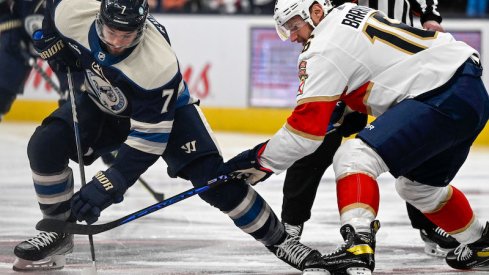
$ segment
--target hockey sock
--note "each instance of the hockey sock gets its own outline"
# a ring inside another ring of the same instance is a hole
[[[281,242],[285,237],[285,231],[284,227],[268,204],[266,202],[254,189],[248,186],[248,192],[244,199],[235,207],[232,210],[225,212],[241,230],[249,234],[257,240],[264,244],[266,246],[274,245]]]
[[[452,186],[448,186],[449,190],[446,200],[440,202],[440,207],[431,212],[425,213],[426,217],[434,223],[450,234],[461,243],[470,243],[479,239],[482,235],[483,227],[476,218],[470,205],[464,194],[459,190]]]
[[[64,171],[48,175],[41,175],[32,170],[34,185],[40,207],[44,217],[54,219],[67,220],[71,214],[70,205],[70,200],[74,193],[73,176],[71,168],[67,167]]]
[[[337,180],[337,201],[342,225],[347,224],[354,226],[357,231],[368,231],[370,227],[370,224],[376,217],[379,205],[379,189],[376,180],[366,174],[356,173],[357,174],[352,174]]]

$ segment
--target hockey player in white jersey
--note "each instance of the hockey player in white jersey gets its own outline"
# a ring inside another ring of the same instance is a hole
[[[489,119],[489,97],[480,77],[482,72],[477,51],[446,33],[416,29],[388,18],[379,11],[349,3],[333,9],[329,0],[277,0],[274,17],[278,33],[284,39],[303,44],[304,48],[298,62],[300,84],[297,93],[297,105],[283,127],[268,141],[238,155],[226,163],[227,169],[246,179],[251,185],[264,180],[271,174],[283,172],[295,161],[315,151],[325,136],[330,118],[337,101],[341,100],[354,110],[375,116],[375,120],[358,134],[357,138],[345,142],[336,153],[333,162],[337,186],[337,196],[342,226],[340,230],[346,242],[335,251],[323,256],[334,274],[369,274],[374,270],[375,234],[380,225],[376,219],[379,203],[379,192],[376,178],[387,171],[397,178],[396,189],[401,197],[423,212],[431,221],[453,236],[461,245],[445,257],[451,267],[461,269],[488,269],[489,262],[485,252],[489,250],[489,223],[483,226],[476,217],[463,193],[450,184],[466,158],[472,144]],[[305,272],[314,267],[313,263],[305,266]],[[355,257],[356,251],[361,251],[361,257]]]
[[[364,128],[367,123],[367,114],[362,114],[358,112],[353,112],[340,101],[332,116],[328,132],[319,148],[311,154],[297,161],[286,170],[283,189],[283,199],[281,217],[286,229],[291,235],[295,235],[300,238],[306,223],[311,216],[311,211],[319,185],[326,169],[332,164],[334,155],[342,141],[342,137],[347,137],[357,133]],[[443,32],[441,15],[437,10],[437,1],[412,0],[377,1],[358,0],[330,0],[335,7],[348,2],[352,2],[362,6],[366,6],[383,12],[390,18],[396,19],[413,27],[413,14],[419,15],[420,22],[424,29]],[[420,235],[425,244],[424,251],[429,255],[445,257],[447,253],[457,247],[459,243],[439,227],[435,225],[413,206],[406,202],[408,216],[411,222],[412,227],[419,230]]]
[[[73,127],[72,112],[70,104],[62,105],[43,121],[30,138],[27,150],[38,202],[44,217],[72,222],[81,221],[92,223],[98,220],[101,212],[112,204],[122,202],[124,194],[146,169],[162,157],[168,165],[168,174],[172,177],[180,177],[190,180],[194,186],[201,186],[220,175],[223,160],[211,130],[200,110],[196,99],[192,98],[180,71],[177,59],[171,47],[167,32],[148,12],[147,0],[48,0],[43,29],[34,33],[34,44],[42,57],[85,74],[87,92],[75,95],[83,159],[85,164],[90,164],[99,156],[119,147],[117,156],[109,169],[99,172],[75,194],[73,174],[68,159],[78,161]],[[278,218],[259,194],[242,180],[235,179],[198,195],[205,201],[228,215],[239,228],[263,244],[277,257],[301,271],[307,262],[323,261],[319,252],[302,244],[297,240],[288,236]],[[22,271],[63,268],[65,261],[65,255],[73,250],[73,235],[50,232],[42,232],[36,236],[20,243],[13,249],[16,256],[13,269]],[[193,144],[191,150],[184,145]]]

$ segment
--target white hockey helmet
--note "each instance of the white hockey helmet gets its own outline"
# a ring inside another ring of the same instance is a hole
[[[325,14],[326,16],[333,7],[334,7],[330,0],[277,0],[275,7],[274,16],[276,27],[277,32],[280,38],[284,41],[288,40],[290,36],[290,31],[286,28],[284,26],[285,23],[296,15],[300,16],[300,17],[314,28],[309,9],[315,2],[319,3],[323,8]]]

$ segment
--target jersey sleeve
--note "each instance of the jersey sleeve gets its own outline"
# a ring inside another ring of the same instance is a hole
[[[297,105],[285,124],[269,141],[259,161],[261,165],[272,170],[276,173],[280,173],[289,167],[297,160],[314,152],[321,144],[327,131],[327,127],[332,113],[346,85],[346,79],[340,69],[331,61],[317,55],[310,58],[302,59],[299,63],[299,75],[300,83],[297,96]]]
[[[172,130],[175,112],[177,108],[193,102],[186,85],[182,79],[179,72],[175,78],[162,88],[154,91],[139,91],[137,99],[133,100],[133,109],[130,121],[130,131],[126,140],[120,149],[114,165],[125,177],[131,184],[135,182],[139,176],[143,173],[164,153]]]

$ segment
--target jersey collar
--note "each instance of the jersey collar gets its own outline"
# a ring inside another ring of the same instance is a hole
[[[89,31],[88,38],[92,57],[100,64],[104,66],[110,66],[120,62],[130,55],[134,49],[137,45],[133,47],[126,50],[123,54],[115,56],[110,54],[102,48],[101,42],[96,31],[95,22],[91,26]]]

